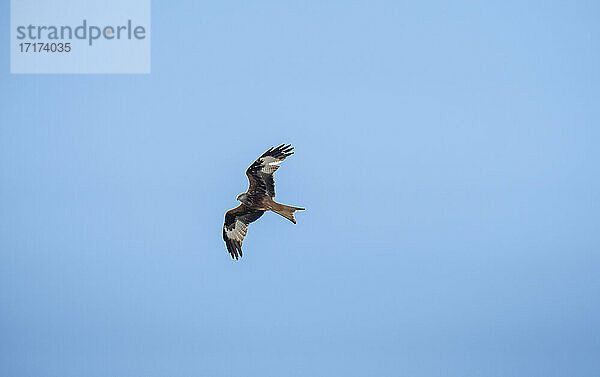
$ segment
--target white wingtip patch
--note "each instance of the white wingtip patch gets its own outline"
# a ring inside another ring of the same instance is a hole
[[[277,166],[283,162],[283,160],[278,161],[270,162],[269,165],[275,165]]]
[[[235,226],[230,230],[229,230],[225,228],[226,233],[228,237],[237,241],[242,242],[246,234],[247,230],[247,229],[246,225],[242,222],[238,220],[238,221],[235,222]]]

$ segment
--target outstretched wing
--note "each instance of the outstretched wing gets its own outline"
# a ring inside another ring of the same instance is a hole
[[[226,212],[223,230],[223,238],[229,252],[233,258],[237,259],[242,256],[242,250],[241,248],[242,242],[247,233],[247,226],[252,222],[260,218],[265,211],[253,209],[244,204],[242,204],[237,207]]]
[[[273,173],[280,167],[279,164],[287,157],[293,154],[293,148],[290,144],[286,145],[283,144],[277,147],[272,147],[260,156],[246,171],[250,184],[248,191],[248,194],[275,197],[275,191]]]

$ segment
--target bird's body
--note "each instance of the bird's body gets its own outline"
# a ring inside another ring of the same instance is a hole
[[[277,147],[271,148],[261,155],[246,171],[250,184],[247,191],[236,198],[242,203],[236,208],[227,211],[223,228],[223,239],[232,258],[237,259],[242,256],[242,242],[247,233],[247,226],[258,219],[267,211],[272,211],[296,223],[294,212],[298,210],[304,210],[304,208],[285,205],[274,201],[275,193],[273,174],[280,166],[279,165],[285,158],[293,154],[293,147],[283,144]]]

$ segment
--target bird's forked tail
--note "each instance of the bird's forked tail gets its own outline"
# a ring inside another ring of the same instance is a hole
[[[272,204],[273,204],[271,210],[280,215],[288,219],[294,223],[296,225],[296,221],[294,216],[294,212],[298,210],[305,210],[305,208],[299,207],[295,207],[277,203],[273,201]]]

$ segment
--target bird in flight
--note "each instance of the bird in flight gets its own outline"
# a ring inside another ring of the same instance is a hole
[[[294,212],[305,208],[290,206],[274,202],[275,192],[273,175],[285,158],[293,154],[293,146],[283,144],[277,147],[271,147],[256,160],[246,171],[249,181],[249,189],[236,198],[242,203],[237,207],[226,212],[223,230],[223,237],[230,255],[236,260],[242,256],[242,242],[247,233],[247,226],[262,216],[266,211],[270,210],[286,218],[295,224]]]

